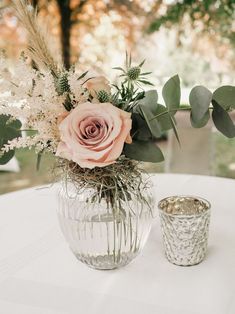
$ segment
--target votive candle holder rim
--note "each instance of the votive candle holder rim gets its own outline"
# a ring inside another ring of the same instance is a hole
[[[206,199],[202,197],[190,195],[171,195],[173,196],[169,196],[162,199],[158,202],[158,208],[161,213],[168,216],[175,217],[183,218],[192,217],[198,217],[203,215],[207,213],[211,210],[211,203]],[[182,198],[192,198],[201,201],[205,202],[207,204],[207,208],[204,209],[201,213],[189,214],[182,214],[178,213],[172,214],[173,213],[168,213],[160,207],[160,205],[162,202],[167,200],[171,198],[177,198],[175,197]]]

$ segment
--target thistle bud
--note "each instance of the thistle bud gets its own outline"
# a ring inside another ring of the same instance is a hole
[[[68,81],[68,76],[67,78],[68,74],[65,72],[63,73],[61,73],[60,78],[59,76],[57,83],[57,87],[56,85],[58,93],[61,95],[66,92],[69,92],[70,90],[69,84]]]
[[[136,67],[132,67],[127,71],[127,75],[130,80],[134,80],[138,79],[139,76],[141,72],[141,68],[138,66]]]
[[[98,101],[102,103],[109,102],[110,98],[110,96],[108,92],[104,90],[101,90],[97,92],[97,99],[100,100]]]

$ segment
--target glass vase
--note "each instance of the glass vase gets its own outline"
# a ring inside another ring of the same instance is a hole
[[[145,244],[149,234],[153,217],[154,203],[151,193],[151,189],[146,189],[142,194],[141,199],[138,197],[127,200],[120,199],[116,200],[116,211],[104,197],[98,201],[93,198],[94,191],[85,189],[82,193],[77,193],[74,188],[73,183],[62,188],[59,194],[59,204],[57,213],[62,231],[74,255],[82,262],[93,268],[103,270],[107,270],[125,266],[135,258],[141,251]]]

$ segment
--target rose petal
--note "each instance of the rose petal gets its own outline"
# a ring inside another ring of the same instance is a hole
[[[102,167],[109,165],[115,162],[117,158],[121,155],[125,141],[129,143],[131,142],[130,132],[131,128],[131,114],[121,110],[109,103],[102,103],[96,104],[87,102],[89,103],[80,104],[68,114],[60,124],[59,129],[61,136],[61,141],[58,146],[56,155],[73,161],[77,163],[82,167],[93,168],[97,166]]]

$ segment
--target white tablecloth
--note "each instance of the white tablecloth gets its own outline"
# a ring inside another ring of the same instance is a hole
[[[194,194],[205,198],[212,202],[212,214],[208,255],[205,261],[194,267],[180,267],[171,264],[164,258],[158,217],[154,224],[147,244],[141,255],[127,266],[121,269],[112,271],[96,271],[78,262],[67,246],[59,228],[56,215],[56,188],[35,189],[35,188],[0,196],[0,314],[144,314],[235,314],[235,180],[199,176],[183,175],[160,174],[155,176],[157,201],[168,195],[181,194]]]

